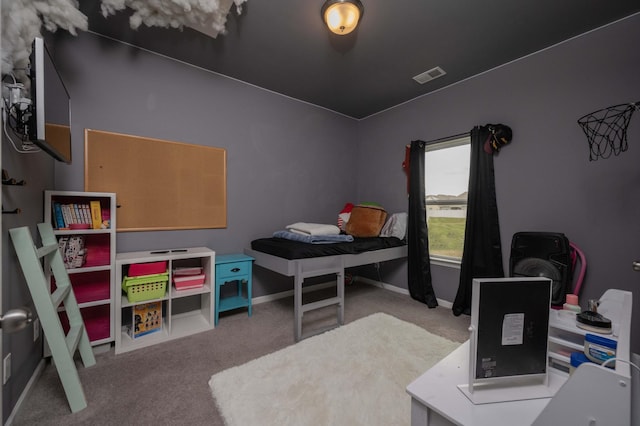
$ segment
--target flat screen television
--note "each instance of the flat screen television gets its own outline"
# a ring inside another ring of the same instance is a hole
[[[36,37],[32,45],[32,50],[28,72],[30,80],[30,91],[32,104],[30,116],[28,120],[27,135],[29,139],[47,153],[59,161],[71,164],[72,158],[71,154],[70,107],[70,97],[61,77],[55,67],[50,54],[42,38]]]

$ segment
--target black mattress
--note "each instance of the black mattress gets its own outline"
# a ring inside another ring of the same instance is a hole
[[[251,249],[291,260],[296,259],[348,254],[356,254],[369,251],[406,245],[406,241],[393,237],[372,237],[370,238],[354,238],[354,242],[346,242],[323,244],[314,244],[279,238],[267,238],[257,239],[251,242]]]

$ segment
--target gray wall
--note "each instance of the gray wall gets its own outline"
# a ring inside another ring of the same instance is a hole
[[[13,179],[27,181],[25,186],[2,186],[2,209],[6,210],[21,209],[21,214],[2,214],[2,314],[13,308],[28,307],[35,313],[28,288],[24,279],[8,233],[9,229],[25,226],[29,227],[33,235],[37,237],[36,224],[43,220],[43,190],[50,188],[54,173],[53,159],[43,153],[21,155],[16,152],[3,134],[2,139],[2,166]],[[3,333],[3,358],[8,352],[12,354],[11,377],[3,387],[3,422],[11,412],[42,356],[42,337],[33,343],[33,328],[29,327],[21,331],[11,334]]]
[[[542,231],[563,232],[585,252],[589,268],[580,299],[584,308],[588,298],[598,298],[608,287],[632,291],[635,310],[632,323],[640,325],[640,274],[633,272],[631,264],[640,254],[640,112],[633,115],[628,134],[629,150],[616,157],[590,162],[587,139],[575,121],[583,115],[612,105],[640,101],[640,49],[630,40],[640,40],[640,14],[626,20],[582,36],[364,120],[359,125],[359,154],[358,193],[360,198],[376,197],[390,211],[406,209],[405,176],[401,168],[405,145],[413,139],[429,140],[468,131],[475,125],[503,123],[513,127],[514,140],[495,157],[496,186],[500,218],[504,265],[507,273],[511,238],[516,231]],[[459,271],[436,266],[432,270],[436,295],[441,299],[453,301],[458,285]],[[386,280],[394,283],[405,282],[406,266],[393,271]],[[633,329],[632,350],[640,353],[640,326]]]
[[[297,221],[322,222],[335,221],[345,202],[353,200],[356,189],[353,168],[357,151],[357,122],[343,116],[217,75],[83,32],[77,38],[68,36],[48,40],[72,100],[73,165],[55,162],[45,154],[19,155],[3,140],[3,165],[14,177],[28,180],[28,187],[3,187],[4,208],[22,207],[23,215],[3,215],[3,309],[32,303],[8,235],[8,229],[29,224],[36,236],[35,224],[43,220],[43,189],[84,191],[84,129],[89,128],[225,148],[227,152],[228,225],[226,229],[119,233],[117,237],[117,252],[205,245],[220,253],[241,252],[253,239],[266,236],[290,223]],[[41,344],[32,344],[32,334],[30,330],[4,337],[5,352],[13,352],[12,378],[4,388],[4,418],[8,416],[42,356]],[[256,267],[254,278],[254,296],[291,289],[290,279]]]
[[[13,155],[3,141],[3,166],[13,175],[31,182],[24,192],[3,187],[3,204],[12,209],[14,199],[25,212],[18,217],[3,216],[3,259],[4,307],[29,303],[26,288],[8,240],[7,228],[42,221],[42,189],[83,190],[83,128],[88,128],[226,148],[228,157],[228,228],[213,230],[118,233],[118,252],[187,246],[207,245],[220,253],[241,252],[252,239],[263,237],[293,221],[332,222],[345,202],[377,201],[390,212],[406,211],[405,176],[401,168],[405,145],[415,139],[429,140],[470,130],[474,125],[501,122],[512,126],[515,139],[495,159],[504,259],[507,266],[512,233],[531,230],[564,232],[586,252],[590,267],[581,300],[598,297],[607,287],[634,291],[634,305],[640,306],[640,292],[634,289],[640,277],[631,271],[631,262],[640,257],[640,194],[639,183],[640,131],[639,115],[634,116],[629,133],[630,151],[612,159],[589,162],[587,141],[575,121],[581,115],[614,104],[638,101],[640,52],[630,40],[640,40],[640,15],[629,19],[358,122],[334,113],[86,33],[58,38],[54,47],[56,60],[71,95],[74,161],[71,166],[55,163],[39,154],[34,157]],[[42,353],[24,335],[5,338],[5,351],[14,351],[13,379],[5,388],[4,413],[8,415]],[[438,298],[453,301],[458,283],[458,270],[433,266],[434,284]],[[256,267],[254,282],[256,296],[290,289],[290,280]],[[380,279],[406,289],[406,262],[395,261],[382,265]],[[639,329],[633,331],[632,351],[640,352]],[[366,267],[357,271],[378,279],[376,271]]]
[[[89,34],[82,34],[77,38],[68,36],[56,42],[56,52],[66,65],[61,71],[71,96],[74,161],[72,165],[56,164],[56,187],[60,189],[84,190],[83,131],[87,128],[225,148],[227,152],[227,229],[117,233],[117,252],[205,245],[220,253],[242,252],[253,239],[267,236],[290,223],[298,221],[333,223],[345,202],[352,200],[357,188],[352,168],[357,151],[357,122],[349,118],[193,67]],[[254,284],[254,294],[258,296],[290,288],[289,281],[262,270],[257,272]]]

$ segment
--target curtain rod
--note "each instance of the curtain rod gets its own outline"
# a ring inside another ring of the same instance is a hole
[[[470,132],[463,132],[465,133],[461,133],[454,135],[440,138],[432,140],[425,142],[426,146],[430,145],[447,140],[450,140],[459,138],[465,136],[470,135]]]

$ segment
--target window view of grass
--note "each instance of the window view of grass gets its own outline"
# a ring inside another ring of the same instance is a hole
[[[430,255],[453,257],[460,259],[462,256],[464,240],[465,218],[445,217],[429,217],[427,226],[429,231],[429,247]]]
[[[429,252],[431,257],[452,260],[461,260],[463,252],[465,225],[467,210],[470,150],[470,140],[469,136],[453,138],[427,146],[425,153],[425,203],[427,211],[427,222],[429,238]]]

